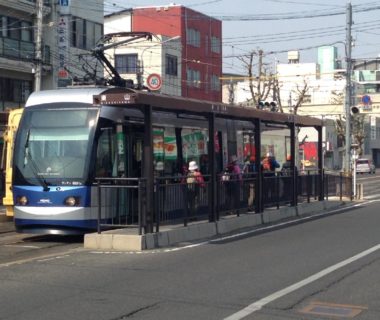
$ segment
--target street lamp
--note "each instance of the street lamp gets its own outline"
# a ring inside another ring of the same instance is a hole
[[[143,86],[143,82],[144,66],[144,59],[143,59],[145,51],[150,48],[165,44],[166,43],[179,39],[181,37],[178,35],[167,39],[163,41],[158,42],[150,46],[148,46],[141,51],[140,60],[141,58],[141,65],[139,69],[140,69],[138,75],[138,84],[140,88]]]

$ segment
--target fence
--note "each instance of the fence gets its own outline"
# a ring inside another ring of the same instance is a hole
[[[229,175],[227,180],[221,175],[217,175],[216,190],[216,215],[212,218],[217,220],[224,216],[258,212],[257,205],[261,201],[263,208],[276,207],[287,205],[296,205],[300,202],[309,202],[332,197],[338,197],[341,201],[343,197],[352,199],[352,178],[341,173],[327,172],[321,173],[317,170],[307,170],[309,171],[291,172],[286,175],[280,173],[266,174],[261,175],[261,195],[256,192],[257,181],[260,177],[256,172],[239,176]],[[185,226],[190,222],[210,219],[211,176],[206,175],[204,184],[193,183],[188,184],[185,177],[178,176],[172,177],[168,176],[155,178],[154,193],[154,222],[157,233],[162,224],[181,224]],[[98,178],[98,232],[105,228],[133,227],[138,229],[140,235],[146,223],[146,180],[139,178]]]

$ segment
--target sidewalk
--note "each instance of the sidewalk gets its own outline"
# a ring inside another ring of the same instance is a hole
[[[326,211],[345,207],[346,202],[336,199],[327,201],[317,201],[309,203],[302,203],[295,207],[282,207],[279,209],[267,209],[264,213],[260,214],[251,213],[228,217],[222,219],[216,222],[201,222],[192,224],[185,227],[182,225],[161,227],[159,233],[137,235],[135,231],[127,228],[108,231],[105,231],[100,234],[96,233],[86,234],[84,240],[84,248],[91,249],[111,250],[120,251],[138,251],[169,247],[180,243],[205,240],[254,228],[259,226],[287,220],[291,220],[295,222],[309,216],[317,215]]]

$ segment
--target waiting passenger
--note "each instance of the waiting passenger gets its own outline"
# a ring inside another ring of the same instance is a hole
[[[239,165],[238,164],[238,159],[236,155],[232,155],[229,163],[227,167],[230,178],[227,184],[226,192],[227,197],[226,197],[231,210],[238,210],[240,207],[240,191],[242,184],[242,173]]]
[[[203,176],[200,171],[196,161],[190,161],[189,164],[187,177],[186,181],[187,185],[187,195],[189,215],[190,217],[194,217],[199,206],[200,202],[200,188],[204,188],[205,184]]]
[[[262,161],[262,168],[265,176],[274,176],[275,174],[275,170],[276,168],[280,168],[280,165],[275,158],[272,153],[268,152],[266,155],[266,156]]]

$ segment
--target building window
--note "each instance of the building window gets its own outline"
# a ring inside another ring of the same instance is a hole
[[[187,38],[187,44],[192,46],[199,47],[200,47],[200,42],[201,44],[200,37],[200,32],[197,30],[190,28],[188,28],[187,31],[187,35],[186,40]]]
[[[20,22],[19,20],[15,18],[7,17],[7,37],[12,38],[10,39],[20,40],[21,38],[21,33]]]
[[[21,24],[21,40],[29,42],[33,42],[33,28],[32,23],[26,21],[22,21]]]
[[[216,75],[212,75],[211,78],[211,90],[216,91],[220,91],[220,80],[218,76]]]
[[[33,26],[31,22],[27,21],[20,20],[16,18],[4,16],[0,16],[0,36],[16,40],[22,40],[24,41],[33,42]]]
[[[118,54],[116,55],[115,56],[115,67],[118,72],[118,73],[122,74],[131,73],[137,73],[138,69],[138,58],[137,54]]]
[[[221,51],[221,42],[219,38],[212,36],[211,39],[211,51],[215,53],[219,53],[220,55]]]
[[[94,49],[95,45],[102,35],[102,25],[94,22],[90,21],[77,17],[73,17],[71,28],[71,45],[76,48],[88,50]]]
[[[84,49],[85,49],[84,45],[85,43],[84,38],[85,40],[84,29],[84,20],[80,18],[76,17],[73,17],[72,24],[72,35],[71,40],[72,38],[72,46],[77,48]]]
[[[7,102],[24,103],[28,97],[32,90],[32,81],[12,79],[10,78],[0,78],[0,102]]]
[[[201,80],[200,71],[195,70],[191,69],[187,69],[187,82],[189,87],[195,87],[200,88]]]
[[[178,60],[177,56],[169,55],[171,54],[166,54],[165,59],[166,63],[165,68],[165,73],[168,75],[177,76],[178,74]]]

